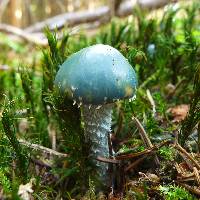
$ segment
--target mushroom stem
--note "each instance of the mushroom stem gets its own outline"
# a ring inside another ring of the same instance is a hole
[[[108,143],[108,135],[111,130],[111,124],[113,103],[100,106],[102,107],[95,105],[88,106],[90,105],[83,105],[83,112],[82,112],[85,125],[85,136],[86,140],[91,142],[91,151],[92,155],[96,157],[99,156],[107,157],[109,156]],[[98,168],[98,173],[100,177],[101,180],[105,179],[108,167],[107,164],[97,161],[95,163],[99,169]]]

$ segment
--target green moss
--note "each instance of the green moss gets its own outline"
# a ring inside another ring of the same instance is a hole
[[[184,188],[172,185],[167,185],[169,186],[160,186],[159,188],[160,192],[164,195],[166,200],[197,200],[197,198],[193,196],[187,191]]]

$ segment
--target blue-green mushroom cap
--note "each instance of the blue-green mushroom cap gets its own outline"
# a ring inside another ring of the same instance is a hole
[[[136,75],[134,70],[125,57],[117,50],[109,45],[97,44],[83,49],[73,54],[61,65],[59,70],[55,78],[55,85],[59,88],[61,92],[67,94],[69,97],[78,102],[82,102],[83,104],[87,104],[100,105],[113,102],[117,100],[123,99],[127,99],[132,98],[135,94],[137,84],[137,80]]]

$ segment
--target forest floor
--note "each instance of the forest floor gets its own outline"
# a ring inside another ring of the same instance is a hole
[[[115,18],[108,24],[89,35],[83,31],[72,35],[65,30],[62,38],[57,39],[57,31],[52,33],[47,28],[44,32],[48,40],[48,47],[37,47],[26,42],[14,41],[7,35],[0,33],[0,64],[0,199],[108,199],[134,199],[138,200],[147,199],[188,200],[199,199],[200,195],[200,74],[200,20],[199,16],[200,6],[199,1],[192,1],[191,5],[185,6],[177,3],[166,7],[163,11],[149,15],[148,11],[135,8],[132,16],[126,19]],[[54,85],[55,76],[61,64],[72,54],[83,48],[98,43],[107,44],[119,50],[129,62],[137,74],[138,84],[135,100],[130,102],[126,100],[115,103],[112,116],[112,128],[110,140],[108,147],[113,153],[108,158],[103,157],[97,158],[101,162],[106,163],[109,168],[109,180],[107,185],[98,182],[97,170],[92,158],[88,154],[89,148],[84,135],[84,125],[81,112],[82,108],[73,104],[73,100],[61,96],[57,91]],[[99,185],[104,185],[104,190]]]

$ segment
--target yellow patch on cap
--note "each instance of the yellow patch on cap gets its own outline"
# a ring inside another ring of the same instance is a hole
[[[129,97],[133,95],[133,91],[134,92],[132,87],[128,86],[126,86],[125,91],[125,97]]]

